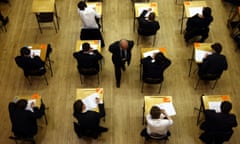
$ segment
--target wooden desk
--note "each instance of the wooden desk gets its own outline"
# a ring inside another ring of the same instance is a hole
[[[189,18],[193,16],[197,13],[202,13],[202,8],[207,6],[206,2],[204,1],[184,1],[183,6],[182,16],[181,21],[181,30],[180,32],[182,35],[183,23],[184,18]],[[186,17],[183,16],[186,15]]]
[[[100,100],[104,101],[103,88],[77,88],[76,91],[76,100],[83,99],[90,95],[94,94],[94,93],[98,92],[100,97]],[[100,110],[98,108],[94,109],[94,110],[98,112]]]
[[[194,43],[192,53],[192,55],[190,61],[191,59],[190,64],[189,73],[189,77],[191,72],[192,66],[192,62],[195,61],[197,63],[202,63],[202,61],[205,57],[213,52],[212,48],[211,47],[212,43]]]
[[[101,16],[101,19],[100,17],[102,32],[103,30],[103,22],[102,7],[102,2],[87,2],[87,4],[86,2],[87,6],[93,8],[97,13],[97,14]]]
[[[135,31],[135,23],[136,19],[140,16],[141,13],[138,12],[142,11],[141,12],[144,10],[149,10],[147,9],[152,8],[152,11],[155,12],[156,16],[158,16],[158,6],[157,2],[137,2],[135,3],[134,4],[134,16],[133,27],[133,31]]]
[[[158,104],[167,103],[172,103],[172,96],[144,96],[144,100],[143,113],[143,117],[142,121],[144,125],[145,116],[150,112],[150,111],[152,107],[153,106]]]
[[[40,53],[40,57],[42,61],[46,61],[47,48],[47,44],[31,44],[27,46],[30,50],[40,50],[41,52]]]
[[[199,110],[197,121],[197,125],[199,124],[200,120],[201,111],[202,112],[204,112],[206,110],[216,110],[216,109],[220,110],[220,106],[221,102],[226,101],[232,102],[231,101],[230,96],[228,95],[205,95],[201,96],[201,104]],[[217,108],[212,108],[209,106],[209,102],[219,102],[219,107]]]
[[[30,100],[34,100],[32,99],[36,100],[36,105],[35,106],[39,108],[40,108],[41,102],[41,96],[38,94],[32,94],[34,95],[22,96],[15,96],[14,101],[15,102],[16,102],[21,99]]]
[[[101,53],[101,41],[99,40],[77,40],[76,44],[76,48],[75,51],[77,52],[81,50],[82,46],[82,44],[86,42],[90,44],[90,46],[95,47],[97,47],[98,52]]]

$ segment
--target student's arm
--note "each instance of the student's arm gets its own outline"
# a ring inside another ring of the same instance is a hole
[[[227,70],[228,69],[228,65],[226,57],[224,55],[224,60],[225,58],[224,63],[224,70]]]
[[[109,50],[111,53],[115,53],[114,52],[116,48],[117,43],[115,42],[109,46]]]
[[[103,101],[98,98],[97,97],[96,101],[98,105],[99,111],[99,116],[100,118],[105,116],[105,110],[104,106]]]
[[[96,50],[93,51],[97,60],[99,60],[103,58],[103,56]]]
[[[34,107],[33,108],[33,116],[36,118],[41,118],[45,113],[45,105],[43,104],[41,104],[40,108]]]
[[[139,17],[140,22],[141,20],[145,20],[145,15],[149,12],[147,10],[143,10]]]
[[[8,106],[9,113],[11,121],[13,122],[13,113],[15,112],[16,108],[16,104],[12,102],[10,102]]]

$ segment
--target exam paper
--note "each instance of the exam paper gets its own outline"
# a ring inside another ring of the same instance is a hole
[[[220,108],[221,104],[221,101],[213,101],[215,102],[211,101],[213,102],[208,102],[209,109],[214,110],[217,112],[221,112]]]
[[[31,51],[30,55],[33,56],[39,56],[40,58],[41,50],[39,49],[31,49]]]
[[[90,47],[94,50],[98,50],[98,45],[96,44],[90,44]],[[80,45],[80,50],[82,50],[82,45]]]
[[[176,112],[174,107],[172,103],[173,102],[164,102],[166,103],[157,104],[158,107],[160,107],[160,109],[164,109],[169,116],[177,115],[176,114]]]
[[[139,17],[144,10],[147,10],[148,11],[145,16],[146,17],[148,17],[151,12],[154,12],[154,8],[148,7],[150,8],[144,7],[139,7],[138,10],[138,16],[136,17]],[[151,11],[148,10],[151,8]]]
[[[202,11],[203,7],[190,7],[189,10],[190,17],[191,17],[197,14],[197,13],[202,15]]]
[[[93,93],[95,94],[90,95],[83,99],[82,100],[82,101],[85,105],[86,106],[86,110],[91,110],[97,108],[98,104],[96,102],[96,98],[100,98],[99,94],[97,93]]]
[[[211,55],[212,53],[212,52],[201,50],[196,49],[195,56],[195,61],[198,62],[202,62],[204,58],[208,55]]]
[[[153,57],[154,54],[160,52],[160,50],[151,50],[153,51],[144,52],[143,54],[144,58],[149,56]]]
[[[32,106],[32,102],[35,107],[36,105],[36,99],[31,99],[30,101],[29,99],[26,107],[25,110],[30,110],[28,111],[34,112],[32,107],[31,104]]]

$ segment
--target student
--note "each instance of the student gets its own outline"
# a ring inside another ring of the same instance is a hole
[[[141,59],[141,63],[143,66],[143,74],[142,76],[143,82],[145,78],[155,78],[159,79],[163,81],[164,77],[163,79],[163,74],[166,68],[170,66],[171,62],[168,58],[166,58],[162,52],[161,52],[154,54],[153,57],[149,56],[145,58]]]
[[[234,114],[230,114],[231,108],[232,110],[232,105],[231,103],[227,101],[223,101],[220,106],[221,112],[218,113],[214,110],[206,110],[205,113],[205,121],[201,124],[200,128],[205,132],[201,134],[200,139],[204,142],[208,144],[215,142],[215,144],[221,144],[225,141],[224,140],[230,139],[230,138],[233,133],[233,132],[232,128],[237,126],[238,125],[237,122],[236,117]],[[217,138],[213,138],[213,135],[216,133],[221,133],[228,132],[230,132],[229,133],[225,135],[219,136]]]
[[[146,116],[147,128],[143,129],[141,133],[141,136],[145,137],[146,139],[150,138],[151,134],[153,136],[166,136],[164,135],[170,136],[170,131],[169,133],[168,129],[173,123],[173,122],[172,118],[164,111],[166,110],[161,109],[157,106],[152,106],[151,111],[150,109],[150,114],[149,114]]]
[[[121,74],[121,68],[124,72],[126,70],[125,65],[126,61],[128,65],[130,65],[131,57],[131,51],[134,45],[134,42],[129,40],[123,39],[119,40],[121,41],[117,41],[113,43],[109,46],[109,50],[112,54],[112,61],[114,65],[115,72],[116,84],[117,88],[120,88]]]
[[[199,42],[203,42],[208,38],[209,26],[213,20],[213,17],[211,15],[211,8],[207,7],[204,7],[202,11],[202,16],[201,14],[197,14],[192,17],[188,19],[187,24],[186,31],[184,35],[185,41],[187,42],[191,39],[196,36],[201,36],[201,40],[200,38]]]
[[[100,101],[97,97],[96,102],[98,104],[99,112],[91,111],[92,110],[87,110],[85,104],[80,100],[75,101],[73,106],[74,112],[73,114],[74,116],[78,121],[78,125],[77,129],[75,126],[75,131],[79,137],[86,136],[96,138],[103,132],[109,131],[107,130],[109,129],[100,126],[100,119],[105,116],[105,114],[104,105],[102,101]]]
[[[31,55],[30,49],[26,47],[22,47],[20,51],[21,55],[22,56],[19,56],[15,57],[15,60],[18,66],[22,68],[23,68],[25,76],[27,76],[29,72],[35,72],[33,73],[37,74],[35,73],[42,74],[46,72],[45,66],[45,63],[43,62],[39,56]]]
[[[91,48],[89,43],[83,43],[82,46],[82,50],[78,52],[73,53],[74,59],[75,57],[78,63],[77,67],[80,73],[82,68],[94,68],[96,71],[96,73],[99,72],[99,60],[100,60],[104,57],[96,50],[94,50]]]
[[[199,68],[198,73],[199,77],[203,79],[209,75],[210,74],[218,74],[219,76],[220,77],[223,71],[223,70],[227,70],[228,66],[227,61],[225,56],[220,54],[222,50],[222,47],[220,43],[216,43],[210,46],[212,47],[213,53],[210,55],[206,56],[206,58],[204,58],[202,63],[200,65],[199,63]]]
[[[224,0],[222,1],[230,3],[236,6],[240,6],[240,0]]]
[[[147,18],[145,17],[148,12],[152,10],[150,9],[148,10],[144,10],[140,15],[138,19],[139,25],[138,29],[138,33],[141,35],[148,36],[156,34],[156,33],[160,28],[159,22],[155,20],[155,13],[153,12],[151,12]]]
[[[20,100],[19,100],[15,103],[11,102],[8,107],[9,109],[9,113],[12,125],[12,132],[13,132],[15,136],[25,138],[32,138],[37,134],[38,128],[37,123],[37,119],[41,118],[44,114],[45,107],[44,104],[41,104],[40,109],[36,107],[32,104],[31,106],[33,109],[33,111],[28,110],[26,109],[27,105],[27,100],[22,99]]]

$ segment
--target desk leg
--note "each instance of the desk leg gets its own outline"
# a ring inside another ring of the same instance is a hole
[[[194,109],[200,111],[198,112],[197,125],[200,123],[200,116],[202,111],[203,113],[203,104],[202,101],[199,109]]]
[[[58,29],[59,31],[59,19],[57,11],[56,4],[54,4],[55,14],[57,22]]]
[[[100,21],[101,19],[101,27],[103,33],[103,17],[102,15]]]
[[[183,29],[182,31],[183,27],[184,14],[185,10],[184,5],[183,3],[183,8],[181,21],[181,29],[180,34],[182,34],[182,33]]]
[[[48,125],[48,122],[47,117],[45,111],[44,112],[44,117],[46,125]],[[41,98],[41,103],[44,104],[43,100]],[[49,108],[47,107],[46,107],[45,110]]]
[[[192,46],[192,55],[190,59],[188,60],[190,60],[190,64],[188,77],[190,77],[192,66],[192,65],[194,58],[194,46]]]
[[[144,100],[143,110],[142,123],[142,125],[144,125],[144,121],[145,117],[144,118],[145,108],[145,102]]]

